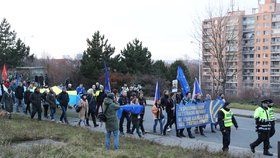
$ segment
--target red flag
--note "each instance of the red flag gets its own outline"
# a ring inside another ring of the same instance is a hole
[[[2,72],[2,80],[6,81],[8,77],[6,67],[6,65],[4,64]]]

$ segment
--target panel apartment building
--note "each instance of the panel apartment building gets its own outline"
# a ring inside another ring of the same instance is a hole
[[[227,24],[227,28],[235,27],[236,37],[232,47],[228,48],[224,53],[225,57],[232,54],[233,57],[229,64],[230,66],[225,89],[227,96],[241,96],[247,93],[256,93],[253,95],[264,96],[271,96],[280,97],[280,3],[275,0],[266,0],[262,2],[256,0],[256,3],[259,2],[259,7],[253,10],[252,14],[246,16],[245,11],[235,11],[231,12],[231,17],[230,23]],[[202,83],[205,93],[213,94],[215,88],[219,88],[217,83],[213,77],[213,71],[205,63],[210,61],[211,67],[217,70],[217,61],[210,55],[212,55],[207,48],[203,47],[202,52],[203,63],[202,66]],[[204,30],[209,28],[210,19],[207,19],[203,21],[202,27]],[[202,39],[203,45],[208,42],[203,35]]]

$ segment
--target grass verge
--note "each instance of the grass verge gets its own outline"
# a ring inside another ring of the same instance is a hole
[[[239,103],[231,103],[230,106],[231,108],[242,109],[247,110],[251,110],[253,111],[259,106],[250,104],[243,103],[245,104]],[[276,113],[280,113],[280,108],[274,108],[274,110]]]
[[[10,120],[6,119],[0,119],[0,157],[26,157],[30,158],[51,157],[83,157],[109,157],[124,158],[133,157],[164,158],[177,157],[175,158],[184,157],[191,157],[196,158],[205,157],[231,157],[230,155],[219,152],[210,153],[207,149],[203,150],[190,150],[179,147],[164,146],[150,141],[130,138],[122,137],[120,139],[120,151],[106,151],[104,144],[104,133],[88,131],[88,129],[58,124],[52,122],[32,120],[26,117],[17,115],[13,115],[13,119]],[[13,147],[17,144],[34,140],[40,140],[43,139],[51,139],[59,142],[64,145],[47,144],[49,145],[33,145],[29,148],[23,148]]]

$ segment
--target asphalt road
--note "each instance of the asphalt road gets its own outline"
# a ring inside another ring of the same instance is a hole
[[[256,140],[257,138],[257,134],[255,131],[255,123],[254,119],[250,118],[236,117],[236,119],[238,123],[239,128],[238,129],[232,128],[231,139],[231,144],[229,145],[245,148],[249,148],[249,144]],[[222,145],[222,135],[220,131],[218,131],[215,133],[211,133],[210,125],[208,125],[205,130],[205,133],[206,137],[194,133],[193,129],[192,128],[192,132],[195,137],[195,139],[197,139],[210,142],[221,143]],[[144,126],[146,131],[152,132],[153,126],[153,117],[151,111],[151,106],[147,106],[146,108],[144,122]],[[280,128],[280,124],[276,122],[276,132],[274,136],[270,139],[271,144],[273,148],[269,150],[271,151],[269,152],[276,153],[277,153],[277,142],[280,141],[280,133],[279,135]],[[176,135],[175,128],[174,124],[171,132],[167,132],[166,138],[169,135]],[[261,144],[255,149],[262,151],[263,149],[263,145]],[[159,132],[159,123],[157,127],[157,132]],[[187,142],[188,138],[183,138],[181,139],[186,139]],[[126,128],[124,125],[124,130],[125,132]],[[185,135],[187,135],[186,129],[185,131]]]

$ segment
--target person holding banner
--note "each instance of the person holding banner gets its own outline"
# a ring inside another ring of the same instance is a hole
[[[135,128],[138,135],[140,138],[142,137],[139,129],[140,119],[140,114],[137,114],[131,113],[131,117],[133,128],[132,126],[131,135],[132,133],[133,135]],[[131,97],[133,97],[131,103],[133,105],[138,105],[139,103],[138,99],[135,93],[131,95],[133,96]]]
[[[145,108],[147,104],[146,101],[146,99],[144,97],[143,91],[140,91],[140,96],[139,94],[138,100],[140,105],[143,106],[143,110],[141,114],[140,115],[140,124],[139,125],[143,135],[146,134],[143,124],[145,112]]]
[[[126,118],[127,124],[127,133],[131,133],[130,126],[131,126],[131,122],[130,113],[126,111],[123,111],[121,116],[119,126],[120,134],[123,135],[124,135],[123,128],[124,119]],[[119,98],[118,102],[120,106],[122,106],[126,105],[130,103],[130,99],[127,97],[127,93],[126,91],[122,91],[122,93],[120,97]]]
[[[229,150],[230,140],[231,126],[233,126],[233,124],[236,128],[237,130],[238,126],[237,122],[234,116],[229,107],[228,107],[230,103],[226,101],[222,109],[219,110],[218,115],[218,121],[220,128],[221,131],[223,136],[223,146],[222,150],[226,152]]]
[[[192,99],[192,94],[189,92],[185,94],[187,95],[183,97],[182,95],[181,98],[182,98],[180,102],[181,102],[185,105],[188,103],[192,102],[191,97]],[[192,138],[196,138],[192,135],[191,130],[191,128],[187,128],[187,130],[189,138],[194,139]],[[180,129],[179,131],[179,135],[176,136],[178,137],[186,137],[183,132],[184,132],[184,129]]]
[[[196,94],[193,101],[195,104],[200,103],[204,102],[202,100],[202,95],[200,94]],[[205,136],[204,132],[204,128],[207,126],[203,125],[205,126],[199,126],[195,128],[195,133],[198,134],[198,129],[200,134],[200,135]]]

